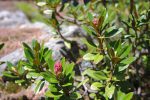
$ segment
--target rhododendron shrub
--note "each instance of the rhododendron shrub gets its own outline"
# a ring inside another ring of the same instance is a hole
[[[20,61],[17,65],[13,65],[11,62],[7,62],[7,70],[3,74],[3,76],[9,78],[13,81],[23,86],[28,86],[32,84],[36,84],[35,93],[37,93],[42,89],[45,84],[49,86],[45,94],[45,98],[57,100],[74,100],[78,99],[85,100],[118,100],[145,99],[149,98],[147,97],[148,85],[149,79],[144,77],[149,73],[150,69],[149,67],[150,63],[150,43],[149,39],[150,37],[149,30],[149,25],[150,11],[148,5],[148,1],[144,0],[117,0],[71,0],[45,0],[41,2],[41,0],[36,0],[40,12],[39,14],[42,21],[54,28],[53,32],[56,32],[64,41],[65,46],[68,50],[68,56],[58,61],[54,61],[52,57],[52,51],[45,47],[41,44],[34,40],[31,47],[27,43],[23,43],[25,57],[27,61]],[[71,40],[65,37],[64,36],[61,29],[61,25],[76,25],[83,29],[86,34],[86,36],[81,39],[87,48],[83,51],[78,45],[78,41]],[[84,62],[86,62],[84,66]]]

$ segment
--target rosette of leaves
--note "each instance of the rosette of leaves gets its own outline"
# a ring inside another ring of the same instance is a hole
[[[49,83],[47,92],[45,93],[46,97],[53,99],[66,100],[72,100],[81,98],[80,92],[79,94],[77,91],[73,91],[75,90],[74,83],[74,74],[75,74],[73,70],[74,69],[74,65],[73,63],[69,64],[71,63],[66,63],[65,59],[63,58],[61,62],[62,66],[62,73],[58,75],[60,76],[58,77],[57,77],[53,70],[49,72],[42,72],[41,74],[45,80]]]
[[[28,86],[30,83],[34,82],[35,79],[40,76],[39,72],[46,71],[44,70],[48,69],[47,64],[44,58],[44,55],[47,50],[48,52],[48,48],[45,48],[43,43],[41,46],[36,40],[33,40],[32,43],[32,47],[31,47],[25,43],[23,43],[25,58],[27,60],[21,60],[15,65],[10,62],[7,62],[7,66],[6,71],[3,72],[3,76],[8,78],[12,78],[12,80],[19,84]],[[11,79],[10,80],[11,82]]]

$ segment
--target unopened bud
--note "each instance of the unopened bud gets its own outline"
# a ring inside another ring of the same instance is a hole
[[[93,19],[93,23],[97,28],[98,26],[98,21],[100,21],[96,18]]]
[[[57,77],[62,73],[62,65],[60,61],[57,61],[54,66],[54,71]]]

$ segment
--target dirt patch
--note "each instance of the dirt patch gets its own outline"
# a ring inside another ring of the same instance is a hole
[[[34,39],[40,38],[39,37],[42,33],[41,29],[37,28],[21,28],[15,27],[17,28],[0,28],[0,41],[1,43],[5,43],[5,44],[4,48],[0,51],[0,57],[1,57],[15,50],[16,50],[16,49],[21,47],[21,43],[24,42],[31,42],[33,38]]]
[[[15,11],[19,9],[16,7],[16,5],[17,3],[22,2],[33,3],[34,0],[0,0],[0,11],[3,10],[11,11]]]

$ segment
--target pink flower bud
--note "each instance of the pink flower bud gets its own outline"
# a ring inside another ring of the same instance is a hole
[[[60,61],[57,61],[54,66],[54,71],[57,77],[58,76],[62,73],[62,66]]]
[[[97,28],[98,25],[98,21],[100,21],[96,18],[93,19],[93,23]]]

